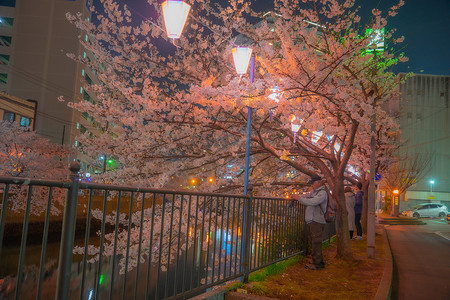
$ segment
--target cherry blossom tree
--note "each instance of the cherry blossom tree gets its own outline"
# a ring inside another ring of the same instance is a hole
[[[242,188],[243,182],[243,164],[248,106],[255,111],[252,122],[250,180],[258,194],[281,194],[285,188],[273,183],[289,180],[293,182],[304,181],[307,176],[319,174],[324,177],[337,204],[339,217],[337,222],[338,256],[344,258],[352,257],[347,227],[343,185],[349,162],[362,160],[354,150],[358,146],[365,147],[371,143],[370,122],[375,115],[381,136],[385,135],[384,128],[395,128],[395,122],[383,109],[383,103],[394,95],[401,78],[392,72],[392,66],[407,59],[398,53],[386,51],[377,55],[371,40],[376,32],[386,26],[388,18],[396,15],[403,1],[383,13],[375,8],[369,21],[362,23],[353,1],[321,0],[305,0],[298,4],[287,0],[274,0],[274,13],[264,14],[252,10],[247,1],[231,0],[223,7],[213,1],[201,0],[188,1],[192,6],[190,17],[182,37],[171,46],[161,45],[166,38],[161,19],[145,19],[139,25],[131,20],[134,11],[111,0],[103,0],[104,12],[98,15],[98,24],[91,23],[80,15],[67,15],[68,19],[90,36],[90,41],[80,40],[91,54],[86,58],[70,55],[73,59],[81,61],[94,71],[100,83],[87,86],[86,90],[95,95],[94,100],[70,103],[71,107],[88,114],[99,123],[104,133],[94,138],[87,132],[79,139],[86,154],[113,157],[122,165],[120,169],[103,174],[103,180],[158,187],[167,185],[173,177],[180,178],[193,174],[216,177],[215,185],[203,185],[211,190],[228,187]],[[256,54],[255,79],[252,83],[247,76],[236,76],[230,50],[237,45],[251,47]],[[394,37],[394,29],[384,35],[390,43],[402,42]],[[159,15],[163,16],[156,2],[150,1]],[[292,124],[299,128],[298,132],[292,132]],[[369,28],[373,34],[364,34]]]
[[[0,176],[9,176],[45,179],[61,180],[66,179],[69,172],[67,165],[67,160],[71,150],[63,146],[52,143],[27,127],[21,127],[17,122],[0,121],[0,134],[1,138],[0,147]],[[39,214],[46,209],[46,202],[48,195],[48,190],[40,187],[35,187],[33,191],[33,198],[31,202],[33,214]],[[21,197],[26,194],[27,190],[24,186],[11,186],[12,200],[12,210],[21,210],[25,209],[26,197]],[[64,191],[54,191],[54,197],[61,205],[64,198]],[[52,208],[52,213],[59,213],[60,209],[55,204]]]

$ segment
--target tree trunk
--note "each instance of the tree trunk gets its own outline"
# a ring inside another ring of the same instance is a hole
[[[368,202],[368,196],[369,180],[364,180],[362,183],[363,199],[363,207],[361,219],[362,230],[364,234],[367,234],[367,230]]]
[[[333,187],[332,192],[332,196],[334,200],[337,205],[337,216],[335,224],[336,228],[337,244],[337,257],[347,260],[351,260],[353,258],[349,235],[348,222],[347,216],[348,216],[345,199],[343,179],[336,178]]]

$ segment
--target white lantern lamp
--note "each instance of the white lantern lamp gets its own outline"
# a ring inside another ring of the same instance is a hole
[[[232,53],[235,67],[238,75],[243,76],[247,71],[250,60],[252,52],[252,49],[247,47],[237,47],[232,49]]]
[[[190,5],[189,5],[183,1],[175,0],[168,0],[162,3],[162,7],[164,19],[167,35],[169,38],[176,39],[180,37],[183,29],[190,9]]]
[[[279,90],[278,86],[276,86],[272,88],[272,93],[267,97],[271,100],[276,102],[277,104],[279,101]],[[272,120],[272,116],[274,109],[270,109],[269,112],[270,116],[269,118],[271,122]]]
[[[295,118],[297,117],[293,116],[291,118],[291,130],[293,131],[294,135],[294,143],[296,143],[296,136],[298,131],[299,131],[301,124],[303,121],[304,120],[300,119],[300,123],[298,124],[297,124],[293,122],[297,119]]]

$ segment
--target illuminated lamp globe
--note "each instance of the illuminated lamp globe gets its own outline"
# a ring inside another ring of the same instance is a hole
[[[291,123],[291,129],[294,133],[294,143],[296,143],[296,138],[297,132],[298,132],[300,128],[300,124],[297,124]]]
[[[237,72],[237,74],[241,76],[247,72],[248,67],[250,60],[252,52],[252,49],[247,47],[237,47],[232,49],[232,53],[235,67]]]
[[[175,39],[180,37],[183,29],[191,6],[187,4],[183,1],[173,0],[168,0],[162,3],[162,7],[164,19],[167,35],[170,38]]]

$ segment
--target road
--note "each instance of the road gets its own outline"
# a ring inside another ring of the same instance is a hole
[[[406,300],[417,299],[436,299],[450,300],[450,224],[443,220],[435,219],[422,219],[427,225],[392,225],[386,227],[389,240],[397,268],[398,273],[394,274],[393,291],[392,295],[394,299]]]

